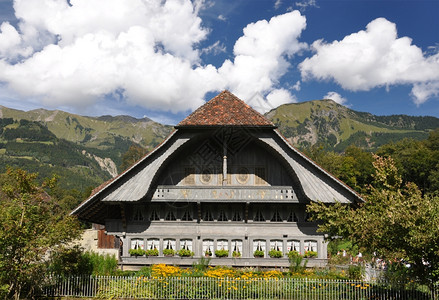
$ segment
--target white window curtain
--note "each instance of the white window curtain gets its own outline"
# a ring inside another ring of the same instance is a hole
[[[217,240],[217,250],[228,250],[228,240],[220,239],[222,240]]]
[[[270,243],[270,250],[274,250],[272,249],[279,251],[283,251],[283,244],[282,240],[271,240]]]
[[[180,240],[180,249],[183,249],[187,250],[192,251],[192,240],[190,239],[184,239]]]
[[[317,241],[311,240],[307,240],[306,242],[305,240],[304,250],[307,251],[312,251],[317,252]]]
[[[163,244],[163,249],[169,249],[176,250],[176,241],[173,239],[164,239]]]
[[[265,253],[266,247],[266,241],[264,240],[254,240],[253,243],[253,252],[257,250],[264,251]]]
[[[204,253],[209,252],[213,253],[214,251],[214,246],[213,248],[214,242],[214,241],[210,239],[207,239],[203,240],[202,248],[203,252]]]
[[[147,250],[158,249],[159,249],[159,239],[153,238],[147,240]]]
[[[131,239],[131,249],[144,249],[144,240],[142,239],[135,238],[137,239]]]
[[[231,246],[232,250],[232,251],[242,253],[242,240],[241,240],[235,239],[237,240],[232,240]]]
[[[289,251],[296,251],[300,253],[300,241],[298,240],[289,240],[287,243],[288,252]]]

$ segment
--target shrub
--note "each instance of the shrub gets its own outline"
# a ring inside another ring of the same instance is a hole
[[[294,256],[290,258],[289,259],[290,264],[289,269],[291,273],[304,273],[308,260],[303,261],[304,258],[300,255],[296,256]],[[302,263],[302,261],[303,262],[303,266]]]
[[[211,259],[209,256],[209,258],[201,257],[198,261],[193,263],[192,268],[197,272],[204,272],[208,267],[210,263]],[[202,275],[204,275],[203,273]]]
[[[48,271],[53,274],[58,276],[81,275],[91,275],[93,271],[93,266],[91,261],[90,256],[83,253],[83,249],[76,245],[76,246],[70,248],[64,247],[60,248],[57,252],[52,253],[50,260],[48,263]]]
[[[171,249],[164,249],[163,251],[163,255],[168,256],[174,256],[175,254],[175,250]]]
[[[204,253],[205,256],[207,257],[211,257],[212,255],[212,251],[208,250],[207,249]]]
[[[361,280],[362,278],[363,273],[363,269],[361,266],[355,265],[350,265],[348,269],[348,273],[349,279],[356,280]]]
[[[220,249],[221,250],[216,250],[215,252],[215,256],[218,257],[227,257],[229,255],[229,251],[228,250]]]
[[[84,253],[85,258],[91,263],[93,271],[92,270],[93,275],[114,275],[117,271],[118,261],[115,257],[114,255],[107,255],[109,254],[103,255],[92,252],[88,252]]]
[[[264,257],[264,251],[260,250],[255,250],[253,254],[255,258],[256,257]]]
[[[159,253],[158,249],[148,249],[150,250],[146,250],[146,256],[158,256],[159,254]]]
[[[317,252],[313,251],[305,251],[304,257],[308,258],[312,258],[317,257]]]
[[[238,251],[233,251],[232,253],[232,257],[236,258],[241,257],[241,253]]]
[[[194,255],[194,252],[191,251],[187,249],[181,249],[177,252],[178,256],[183,257],[189,257]]]
[[[146,251],[140,248],[136,248],[138,249],[129,249],[129,254],[132,256],[141,256],[145,255]]]
[[[288,257],[290,260],[296,257],[301,256],[299,252],[295,250],[290,251],[288,253]]]
[[[282,251],[273,249],[268,252],[270,253],[268,253],[271,258],[281,258],[283,255]]]

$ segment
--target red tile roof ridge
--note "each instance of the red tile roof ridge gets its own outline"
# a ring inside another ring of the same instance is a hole
[[[255,110],[242,100],[227,90],[224,90],[216,96],[197,109],[178,124],[175,128],[184,127],[193,127],[216,126],[228,126],[261,127],[266,127],[277,128],[274,124],[260,113]]]

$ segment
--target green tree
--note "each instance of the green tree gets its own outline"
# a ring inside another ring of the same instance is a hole
[[[428,140],[420,141],[409,139],[405,139],[395,143],[390,143],[383,146],[376,153],[381,156],[392,157],[402,176],[404,183],[413,182],[425,193],[434,191],[434,187],[431,186],[430,177],[431,173],[435,171],[436,166],[439,162],[439,150],[435,150],[434,148],[436,144],[435,131],[430,136]]]
[[[146,149],[134,144],[132,145],[131,145],[127,152],[123,154],[122,158],[122,162],[120,166],[120,170],[122,171],[126,169],[131,166],[141,158],[147,153]]]
[[[319,165],[354,189],[358,192],[365,192],[365,186],[371,182],[371,178],[374,169],[372,163],[373,161],[372,154],[361,149],[355,146],[349,146],[346,150],[344,154],[333,152],[326,152],[322,146],[313,146],[305,153]]]
[[[379,257],[391,262],[398,262],[405,261],[411,264],[409,271],[413,277],[423,282],[430,283],[436,282],[439,278],[439,198],[422,194],[415,184],[411,183],[403,185],[401,177],[391,158],[384,158],[376,156],[374,163],[375,170],[374,181],[364,203],[355,208],[351,206],[338,203],[331,205],[320,203],[313,203],[308,206],[308,211],[313,213],[314,217],[322,221],[318,231],[328,233],[330,237],[342,237],[350,239],[353,243],[370,253],[376,253]]]
[[[0,283],[2,295],[5,299],[31,298],[37,293],[42,281],[46,275],[44,259],[48,253],[55,252],[64,245],[79,237],[80,233],[79,224],[75,218],[61,213],[55,199],[50,197],[45,189],[54,186],[56,180],[52,178],[41,185],[34,183],[37,175],[20,169],[8,169],[6,173],[0,175],[0,181],[2,188],[0,195],[0,207],[1,211],[0,218]]]

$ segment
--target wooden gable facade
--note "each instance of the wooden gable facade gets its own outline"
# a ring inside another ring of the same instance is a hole
[[[357,203],[363,201],[355,192],[321,168],[289,144],[272,123],[228,91],[224,91],[191,114],[176,126],[174,132],[161,144],[129,169],[101,188],[72,212],[81,219],[105,225],[107,233],[120,237],[124,245],[120,259],[124,265],[139,265],[161,263],[191,264],[203,256],[212,256],[211,264],[246,266],[288,266],[287,252],[294,250],[303,254],[308,251],[317,252],[317,258],[310,260],[310,265],[321,265],[325,263],[327,253],[323,235],[316,232],[317,224],[309,220],[304,206],[311,201]],[[135,248],[156,249],[157,256],[132,257],[128,251]],[[270,258],[269,251],[274,249],[283,253],[281,258]],[[177,257],[179,252],[191,253],[189,257]],[[258,254],[263,253],[262,257],[254,255],[256,250]],[[168,255],[174,251],[176,255]]]

